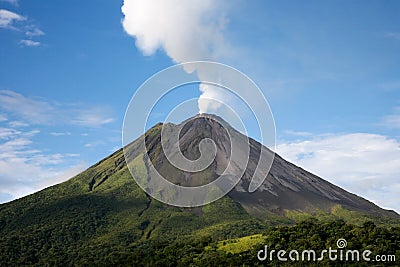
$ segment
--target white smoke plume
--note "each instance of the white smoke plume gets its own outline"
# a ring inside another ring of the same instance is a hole
[[[229,49],[223,35],[223,30],[227,22],[226,15],[226,5],[225,1],[202,0],[193,0],[189,1],[181,0],[125,0],[121,10],[124,15],[122,22],[125,31],[136,39],[136,45],[144,55],[152,55],[158,50],[163,50],[174,62],[179,63],[198,60],[207,60],[216,61]],[[210,101],[209,97],[224,101],[223,91],[217,87],[204,84],[201,84],[199,88],[201,93],[198,103],[200,113],[215,111],[220,106],[216,101]],[[203,76],[208,75],[199,73],[199,76]],[[185,71],[190,72],[195,71],[186,69]],[[201,81],[203,77],[199,77]]]

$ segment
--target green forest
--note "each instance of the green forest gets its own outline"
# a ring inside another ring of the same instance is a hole
[[[267,229],[257,229],[257,225],[246,224],[226,225],[218,231],[218,235],[206,232],[190,235],[165,236],[137,242],[131,242],[133,238],[128,235],[118,237],[118,244],[102,243],[94,244],[90,242],[81,240],[80,233],[70,229],[69,233],[61,232],[43,233],[38,236],[35,232],[22,235],[2,236],[0,260],[0,266],[22,266],[26,265],[41,266],[108,266],[112,265],[135,266],[306,266],[397,266],[400,258],[400,227],[385,227],[377,226],[372,222],[367,222],[360,226],[349,224],[341,220],[329,222],[321,222],[315,219],[308,219],[291,226],[271,227]],[[315,250],[318,258],[321,250],[330,248],[337,249],[336,241],[342,237],[348,242],[345,249],[362,251],[369,250],[373,253],[369,255],[370,261],[365,261],[360,257],[360,261],[352,260],[346,261],[342,260],[331,261],[327,256],[321,261],[317,260],[291,261],[282,262],[277,259],[261,261],[257,258],[257,253],[266,246],[271,249],[291,251]],[[386,255],[386,262],[375,262],[375,255]],[[244,232],[254,234],[243,237]],[[396,258],[388,258],[392,254]],[[90,226],[84,230],[90,231]],[[64,231],[61,226],[58,231]]]

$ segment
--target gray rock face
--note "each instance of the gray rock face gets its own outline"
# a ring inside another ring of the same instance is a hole
[[[287,210],[293,210],[311,212],[318,210],[329,211],[336,205],[340,205],[348,209],[379,216],[400,217],[396,212],[385,210],[366,200],[298,167],[275,154],[274,159],[270,158],[265,161],[260,161],[260,154],[262,150],[267,150],[272,155],[270,150],[254,140],[238,132],[222,119],[214,115],[202,114],[190,118],[178,125],[172,124],[166,124],[163,139],[179,140],[180,153],[189,160],[199,159],[207,150],[201,152],[199,146],[203,139],[212,139],[215,145],[215,158],[209,166],[200,172],[183,171],[171,164],[165,155],[161,143],[161,124],[153,128],[154,133],[146,138],[146,146],[148,154],[148,158],[158,172],[171,182],[177,184],[185,186],[198,186],[206,184],[216,179],[228,167],[228,173],[234,178],[242,178],[228,195],[243,206],[247,211],[253,215],[261,217],[266,214],[273,213],[282,215]],[[272,163],[270,171],[261,185],[256,191],[249,193],[248,189],[252,178],[264,179],[256,170],[256,165],[267,166]],[[137,145],[136,150],[141,150],[144,146]],[[231,155],[232,150],[236,148],[235,154]],[[172,135],[178,135],[173,139]],[[138,154],[134,150],[132,154]],[[247,162],[243,166],[243,161]]]

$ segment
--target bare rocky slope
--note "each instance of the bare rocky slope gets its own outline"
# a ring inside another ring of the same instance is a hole
[[[241,205],[249,214],[262,218],[269,214],[273,214],[285,216],[287,210],[292,210],[310,213],[318,211],[330,212],[332,208],[339,205],[344,208],[349,210],[368,214],[372,216],[381,216],[399,218],[398,214],[393,211],[384,210],[371,202],[347,191],[293,164],[275,154],[270,171],[262,184],[255,192],[249,193],[248,189],[250,182],[260,158],[261,149],[270,150],[254,140],[245,136],[234,129],[220,117],[208,114],[202,114],[189,119],[179,125],[169,124],[163,126],[167,128],[164,133],[169,140],[168,134],[173,135],[179,134],[179,146],[181,151],[186,158],[194,160],[200,157],[199,144],[204,138],[211,138],[215,143],[217,150],[215,159],[209,167],[200,172],[183,172],[170,163],[163,152],[161,144],[161,135],[162,123],[149,130],[145,142],[148,154],[146,155],[143,143],[143,136],[131,144],[128,150],[131,155],[130,159],[133,160],[137,157],[143,157],[147,167],[150,161],[157,171],[173,183],[186,186],[197,186],[205,184],[217,178],[227,166],[232,146],[236,145],[237,147],[250,146],[249,152],[242,150],[236,153],[236,159],[249,158],[246,169],[234,168],[229,172],[233,175],[244,173],[238,183],[228,195]],[[260,162],[261,165],[268,165],[268,162]],[[232,164],[236,167],[241,164]]]

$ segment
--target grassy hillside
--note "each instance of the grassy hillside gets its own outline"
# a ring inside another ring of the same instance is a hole
[[[186,235],[199,237],[212,236],[220,239],[250,234],[266,228],[264,224],[248,215],[241,206],[229,198],[225,198],[203,208],[187,209],[173,207],[157,202],[145,194],[132,179],[123,159],[121,149],[108,158],[68,181],[15,201],[0,206],[0,266],[33,264],[42,265],[46,263],[61,264],[101,262],[106,258],[131,251],[129,246],[147,241]],[[143,164],[138,163],[138,175],[143,169]]]

